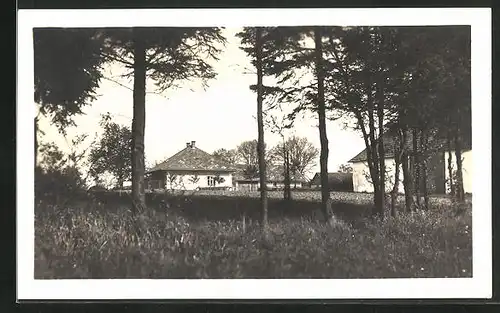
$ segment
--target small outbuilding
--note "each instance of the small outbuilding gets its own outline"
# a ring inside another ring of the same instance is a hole
[[[328,173],[328,182],[330,191],[353,191],[353,174],[351,173],[331,172],[333,173]],[[321,188],[321,182],[320,173],[316,173],[311,181],[311,188],[316,189]]]

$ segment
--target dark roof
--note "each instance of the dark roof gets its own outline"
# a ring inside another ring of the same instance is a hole
[[[199,171],[210,171],[231,172],[235,171],[235,168],[216,157],[194,146],[188,146],[163,162],[155,166],[147,172],[149,173],[157,171],[174,171],[178,170]]]
[[[394,157],[394,141],[396,137],[393,133],[387,132],[382,137],[385,153],[386,158]],[[353,162],[363,162],[367,160],[367,152],[366,148],[363,150],[347,162],[355,163]],[[445,139],[440,139],[438,142],[437,147],[439,151],[447,151],[447,144]],[[463,145],[463,150],[467,151],[472,149],[471,138],[465,138]],[[411,130],[408,134],[407,143],[410,151],[412,151],[412,144],[413,136]],[[454,143],[451,144],[453,151]]]
[[[350,182],[352,183],[352,178],[353,174],[352,173],[348,173],[332,172],[333,173],[328,173],[328,177],[329,185],[335,185]],[[311,181],[311,185],[321,185],[320,177],[320,173],[316,173]]]

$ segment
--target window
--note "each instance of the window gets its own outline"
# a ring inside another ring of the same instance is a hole
[[[216,181],[214,176],[207,176],[207,183],[209,187],[214,187],[216,185]]]

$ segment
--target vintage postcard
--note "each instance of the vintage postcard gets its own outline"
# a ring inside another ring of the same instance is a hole
[[[18,299],[346,299],[489,298],[492,294],[491,167],[491,10],[487,9],[428,8],[393,9],[243,9],[109,10],[20,10],[18,28],[17,177]]]

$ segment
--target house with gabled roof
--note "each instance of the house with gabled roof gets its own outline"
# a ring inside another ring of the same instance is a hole
[[[227,164],[218,158],[198,148],[195,141],[186,143],[186,147],[162,162],[158,164],[146,172],[147,177],[146,189],[153,190],[159,189],[190,190],[217,188],[226,189],[231,189],[233,185],[233,174],[236,170],[233,165]]]
[[[448,193],[451,189],[449,185],[448,154],[448,148],[445,140],[441,139],[437,139],[428,163],[428,189],[430,193],[439,194],[443,194]],[[353,188],[355,192],[373,192],[373,185],[370,178],[369,169],[367,159],[367,150],[364,149],[347,162],[352,163],[353,173]],[[386,181],[386,191],[390,192],[394,186],[395,166],[394,150],[395,146],[395,137],[392,133],[388,132],[377,140],[383,142],[385,153]],[[463,185],[465,193],[472,193],[472,143],[471,136],[466,136],[463,141],[462,156],[462,163]],[[414,174],[414,159],[412,156],[412,143],[413,138],[411,132],[408,133],[408,146],[410,154],[409,163],[410,172]],[[455,174],[457,169],[455,151],[453,143],[450,148],[452,155],[451,161],[452,167],[452,172]],[[403,177],[402,171],[400,168],[400,176],[399,193],[404,194]],[[422,189],[423,179],[419,183]]]

